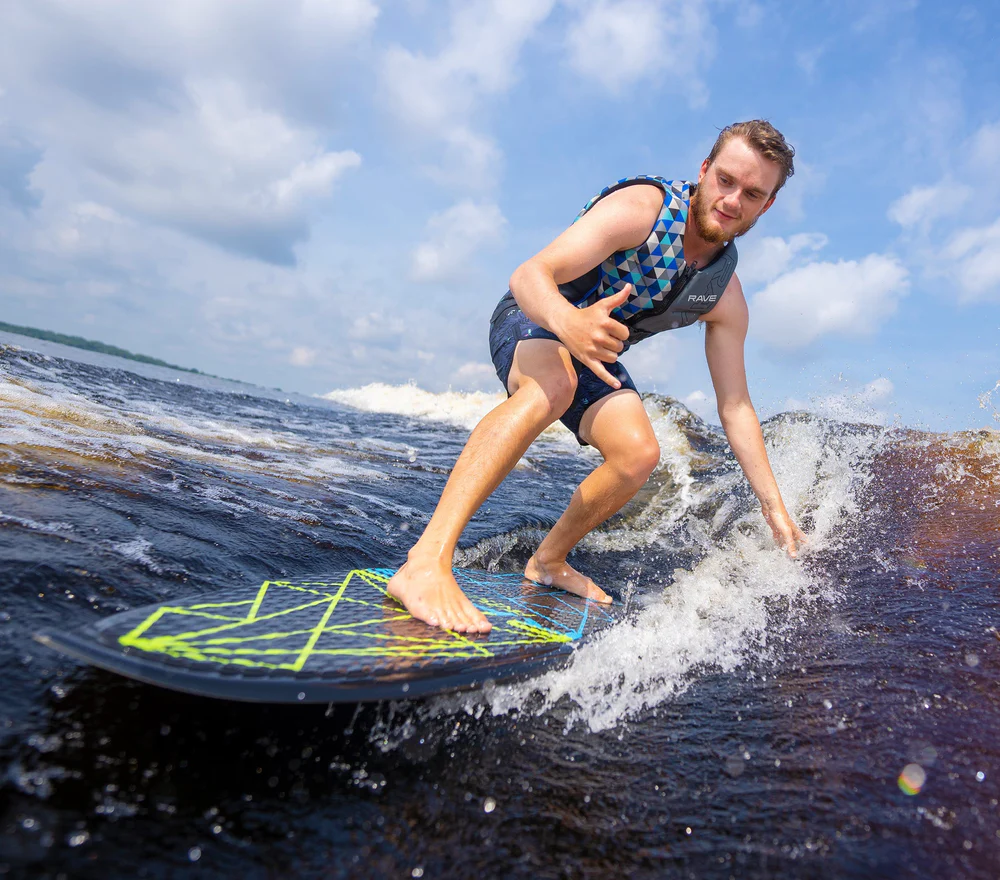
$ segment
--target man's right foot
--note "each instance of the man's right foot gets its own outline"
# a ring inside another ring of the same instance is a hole
[[[485,616],[475,607],[458,586],[450,567],[434,561],[425,563],[409,559],[389,581],[387,588],[389,594],[403,604],[413,617],[433,626],[456,632],[488,633],[492,626]]]
[[[612,603],[612,598],[599,587],[588,577],[575,570],[564,559],[547,563],[540,561],[536,554],[529,560],[525,569],[525,576],[529,579],[548,586],[556,586],[576,595],[606,604]]]

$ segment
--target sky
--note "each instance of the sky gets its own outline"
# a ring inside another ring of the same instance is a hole
[[[0,7],[0,320],[91,338],[215,374],[304,393],[408,381],[426,390],[499,390],[486,343],[489,317],[515,268],[562,231],[592,195],[624,175],[693,179],[721,127],[740,119],[768,118],[796,148],[796,173],[754,230],[740,241],[740,276],[751,310],[746,366],[752,395],[762,418],[788,409],[943,431],[1000,427],[1000,7],[993,1],[945,4],[902,0],[331,0],[5,0]],[[622,359],[641,389],[670,394],[711,419],[715,401],[703,354],[703,331],[695,327],[645,340]]]

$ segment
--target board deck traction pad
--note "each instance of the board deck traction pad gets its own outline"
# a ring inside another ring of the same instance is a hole
[[[490,634],[466,634],[436,629],[416,620],[385,590],[393,568],[356,569],[328,578],[265,581],[260,587],[226,588],[209,595],[125,611],[72,632],[49,631],[37,634],[37,641],[87,663],[145,682],[199,695],[255,702],[350,702],[422,696],[526,678],[568,661],[575,644],[622,618],[621,605],[603,605],[515,575],[455,568],[457,582],[472,602],[494,624]]]

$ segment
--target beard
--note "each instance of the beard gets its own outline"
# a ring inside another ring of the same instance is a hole
[[[740,237],[752,229],[759,217],[755,217],[748,222],[744,222],[733,233],[728,234],[722,226],[710,218],[711,205],[704,204],[701,198],[701,189],[696,189],[690,200],[690,216],[700,237],[710,244],[720,244]]]

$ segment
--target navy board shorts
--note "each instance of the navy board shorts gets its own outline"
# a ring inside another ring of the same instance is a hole
[[[491,318],[490,327],[490,353],[497,375],[505,390],[513,362],[516,347],[520,341],[530,339],[544,339],[560,341],[556,335],[530,320],[518,306],[512,294],[508,291],[498,304]],[[570,406],[559,420],[575,435],[581,446],[589,445],[579,434],[581,421],[585,412],[588,408],[616,390],[574,357],[572,361],[578,378],[576,393]],[[639,394],[636,386],[625,368],[620,362],[605,365],[608,371],[620,381],[622,389],[629,389]]]

